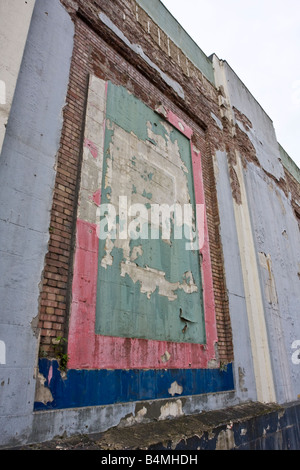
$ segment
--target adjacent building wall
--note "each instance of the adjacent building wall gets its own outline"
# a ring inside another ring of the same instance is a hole
[[[286,155],[277,142],[272,121],[226,62],[219,60],[215,55],[213,61],[216,74],[216,83],[222,93],[220,100],[224,120],[228,121],[230,130],[235,142],[228,149],[226,159],[223,154],[217,154],[217,169],[219,192],[220,196],[225,185],[231,184],[238,243],[235,248],[239,247],[239,255],[242,267],[245,303],[248,314],[249,335],[258,399],[283,403],[298,399],[300,386],[298,361],[294,362],[292,357],[297,344],[300,329],[298,303],[299,305],[299,247],[300,238],[298,214],[297,210],[299,202],[299,171]],[[228,220],[223,210],[224,239],[223,244],[226,259],[227,230]],[[232,275],[232,269],[227,269],[227,283]],[[251,373],[251,368],[246,367],[247,374]],[[232,258],[232,251],[228,250],[228,256]],[[236,361],[241,356],[235,353]],[[220,199],[220,205],[226,206]]]

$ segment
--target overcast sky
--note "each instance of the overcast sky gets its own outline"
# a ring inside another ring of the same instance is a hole
[[[272,120],[274,125],[278,141],[300,168],[300,154],[298,142],[300,138],[300,0],[161,0],[166,7],[208,57],[214,52],[220,59],[225,59]]]

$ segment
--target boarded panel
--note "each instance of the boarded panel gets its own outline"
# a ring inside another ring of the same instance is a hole
[[[102,208],[114,208],[115,224],[108,237],[104,236],[109,228],[101,217],[100,230],[95,332],[100,335],[127,338],[136,338],[201,344],[205,343],[205,332],[201,275],[199,251],[189,249],[189,232],[195,228],[195,203],[190,141],[185,136],[124,89],[109,83],[107,101],[101,201]],[[164,206],[168,211],[175,203],[182,217],[180,225],[175,224],[173,211],[170,218],[163,219],[157,224],[154,214]],[[184,206],[192,208],[193,219],[184,218]],[[170,238],[164,231],[167,227],[165,220],[170,220]],[[128,213],[131,207],[132,215]]]

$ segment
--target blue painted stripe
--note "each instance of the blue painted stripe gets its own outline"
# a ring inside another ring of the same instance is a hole
[[[124,402],[128,402],[170,398],[171,396],[168,390],[175,381],[183,390],[181,396],[195,395],[234,390],[232,364],[228,364],[226,371],[215,369],[190,369],[144,370],[69,370],[65,378],[61,377],[57,361],[51,361],[47,359],[40,359],[39,364],[40,373],[45,377],[45,386],[49,388],[53,397],[53,401],[46,404],[39,402],[35,402],[35,411],[42,410],[59,409],[106,405]],[[50,385],[47,381],[51,365],[52,369]]]

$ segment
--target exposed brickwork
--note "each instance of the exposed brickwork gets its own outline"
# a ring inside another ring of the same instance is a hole
[[[40,308],[41,349],[46,352],[52,351],[52,339],[58,336],[67,337],[67,326],[69,299],[71,282],[72,252],[75,219],[77,203],[77,190],[80,171],[83,121],[87,84],[87,72],[83,58],[89,56],[81,47],[82,40],[75,37],[74,55],[80,56],[83,60],[78,63],[72,61],[67,101],[63,116],[64,121],[61,139],[60,149],[57,159],[57,173],[54,191],[51,215],[49,249],[45,261],[43,286],[41,295]]]
[[[78,183],[80,174],[81,154],[88,75],[92,73],[99,77],[125,87],[153,109],[160,103],[183,119],[194,130],[193,143],[201,152],[212,263],[219,345],[219,357],[222,362],[231,361],[233,357],[231,330],[223,265],[222,249],[219,236],[219,218],[212,157],[216,148],[224,144],[220,130],[211,116],[211,112],[220,119],[217,91],[143,10],[137,6],[134,0],[117,0],[113,2],[106,2],[99,0],[88,2],[61,0],[72,16],[75,26],[74,48],[66,106],[64,110],[64,122],[57,165],[57,174],[54,193],[50,231],[49,250],[45,261],[44,282],[41,294],[40,311],[41,347],[44,351],[51,351],[52,338],[58,336],[67,336],[69,298],[72,279],[73,242],[77,200]],[[185,99],[180,98],[172,88],[163,81],[159,73],[147,65],[145,61],[133,52],[99,20],[98,15],[100,11],[106,14],[131,42],[140,44],[147,55],[160,69],[179,84],[184,89]]]

